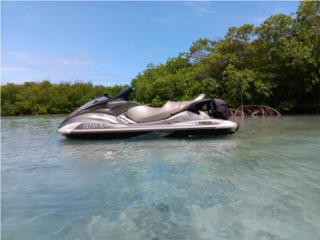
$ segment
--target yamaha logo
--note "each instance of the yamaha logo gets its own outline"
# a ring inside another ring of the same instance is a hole
[[[90,122],[92,123],[87,122],[89,123],[83,123],[77,128],[80,129],[103,129],[108,127],[106,123],[98,123]]]

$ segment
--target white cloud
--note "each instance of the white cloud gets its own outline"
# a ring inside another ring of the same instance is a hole
[[[69,58],[65,58],[54,60],[52,62],[55,66],[60,67],[76,68],[89,66],[98,62],[97,60],[97,62],[91,59],[89,56],[85,55],[82,55],[78,56]]]
[[[194,21],[194,17],[198,18],[211,16],[212,15],[216,15],[217,11],[213,9],[213,6],[211,2],[207,1],[181,1],[181,5],[185,7],[184,11],[186,12],[186,15],[176,14],[171,14],[159,16],[152,18],[151,21],[158,24],[164,24],[168,27],[177,27],[186,26],[190,24],[190,23]]]
[[[24,65],[38,67],[48,66],[58,68],[81,68],[89,66],[95,64],[107,64],[110,62],[106,61],[100,60],[95,60],[91,58],[88,54],[83,54],[75,56],[63,57],[57,57],[49,56],[51,57],[45,56],[47,57],[32,55],[27,53],[21,52],[13,52],[11,53],[6,53],[6,57],[10,57],[14,59],[18,64]]]
[[[11,66],[3,65],[2,67],[1,65],[1,70],[4,72],[31,72],[32,70],[32,68],[27,67]]]
[[[34,55],[23,52],[6,52],[2,57],[3,61],[1,67],[2,73],[1,80],[2,84],[10,82],[21,83],[25,81],[41,81],[45,79],[49,79],[54,82],[68,81],[69,82],[82,81],[86,82],[89,81],[98,84],[109,85],[120,84],[125,82],[129,82],[129,78],[125,76],[122,76],[108,72],[107,67],[110,66],[110,61],[94,59],[87,54],[83,54],[75,56],[57,57],[53,56],[47,57]]]
[[[20,61],[28,61],[32,60],[32,56],[26,53],[22,52],[14,52],[10,53],[10,52],[6,54],[13,57],[17,60]]]
[[[185,6],[190,8],[194,10],[195,13],[206,14],[214,14],[218,13],[216,11],[212,9],[212,5],[210,1],[185,1],[187,2],[183,2]]]

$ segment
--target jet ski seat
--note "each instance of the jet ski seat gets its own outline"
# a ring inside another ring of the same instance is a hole
[[[185,110],[192,104],[205,98],[205,94],[200,94],[198,97],[190,101],[186,101],[176,102],[168,101],[160,108],[151,107],[147,106],[137,106],[129,109],[125,115],[130,119],[138,123],[142,123],[162,120],[168,118],[173,115],[180,112]]]

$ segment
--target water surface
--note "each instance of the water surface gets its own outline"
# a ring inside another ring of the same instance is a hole
[[[320,116],[305,116],[240,120],[242,128],[234,135],[204,139],[164,139],[146,140],[142,139],[109,141],[103,140],[68,140],[58,134],[55,129],[63,117],[57,116],[41,116],[39,117],[7,117],[2,119],[1,151],[2,165],[2,237],[7,240],[16,239],[69,239],[140,239],[156,240],[169,239],[255,239],[320,239]]]

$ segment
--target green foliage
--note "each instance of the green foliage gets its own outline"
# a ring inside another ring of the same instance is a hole
[[[237,106],[241,104],[241,96],[245,104],[267,104],[284,112],[301,113],[320,113],[320,1],[302,1],[299,6],[295,15],[289,16],[282,14],[271,16],[258,26],[248,24],[238,27],[230,27],[224,39],[217,41],[206,39],[199,39],[192,44],[188,52],[179,54],[176,58],[171,58],[164,64],[154,65],[150,64],[146,69],[132,80],[132,84],[137,90],[133,97],[139,102],[159,106],[168,100],[184,100],[189,99],[201,93],[205,93],[210,97],[219,97],[225,99],[232,106]],[[68,84],[68,83],[55,84],[45,81],[41,83],[28,82],[22,85],[8,84],[1,88],[1,115],[60,113],[70,112],[94,96],[103,93],[114,95],[124,86],[105,87],[101,86],[93,86],[89,83]]]
[[[169,99],[178,100],[189,99],[203,92],[212,97],[220,97],[226,99],[231,106],[237,106],[241,104],[241,94],[245,104],[266,104],[277,108],[281,111],[300,113],[320,113],[320,2],[310,1],[302,1],[299,6],[295,15],[289,16],[282,14],[271,16],[258,26],[248,24],[238,27],[231,27],[223,40],[213,41],[209,39],[200,39],[194,42],[187,53],[181,53],[178,57],[169,59],[166,64],[149,67],[135,78],[132,83],[137,88],[136,100],[146,103],[151,103],[159,106]]]
[[[48,81],[44,81],[39,83],[31,82],[27,82],[21,85],[18,85],[10,83],[1,87],[1,115],[5,116],[33,114],[49,114],[68,113],[72,111],[95,96],[105,93],[111,96],[115,96],[124,86],[105,87],[103,86],[94,86],[90,83],[80,83],[70,84],[68,83],[52,84]]]

